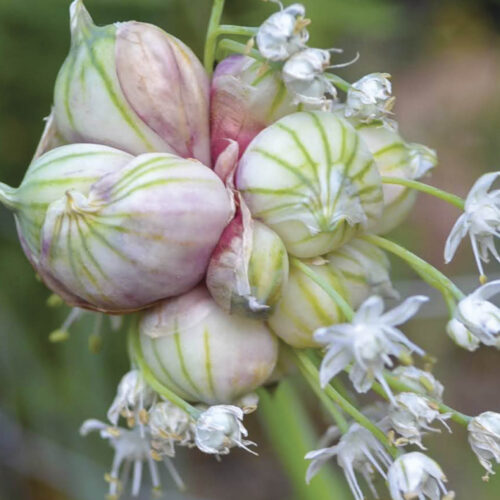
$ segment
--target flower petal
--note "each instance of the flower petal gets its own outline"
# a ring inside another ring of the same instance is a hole
[[[416,314],[423,303],[427,302],[430,298],[420,295],[407,298],[399,305],[386,313],[381,318],[383,322],[389,325],[396,326],[404,323]]]

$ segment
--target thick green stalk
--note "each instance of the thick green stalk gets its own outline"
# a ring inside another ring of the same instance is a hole
[[[381,442],[394,457],[398,456],[398,451],[390,442],[388,438],[383,431],[379,428],[350,403],[337,392],[331,385],[327,385],[323,390],[328,397],[340,407],[343,411],[351,416],[354,420],[367,429]],[[312,361],[308,357],[306,353],[298,350],[293,351],[296,362],[300,369],[308,372],[310,376],[319,379],[319,374],[318,370]]]
[[[325,280],[297,258],[292,257],[290,261],[291,264],[299,269],[325,291],[333,300],[338,306],[347,320],[351,321],[354,315],[354,311],[347,301]]]
[[[213,67],[215,62],[215,53],[219,28],[225,1],[226,0],[214,0],[213,4],[206,37],[204,56],[204,65],[207,72],[211,75],[213,71]]]
[[[445,296],[445,292],[451,293],[456,300],[461,300],[465,296],[461,290],[446,276],[424,260],[403,247],[389,240],[379,236],[373,235],[363,235],[363,239],[384,249],[406,261],[425,281],[435,288],[441,291]]]
[[[134,361],[136,363],[148,385],[161,396],[187,413],[196,420],[200,416],[201,411],[191,405],[165,386],[159,381],[157,379],[147,364],[144,358],[140,342],[139,333],[136,322],[134,323],[129,331],[129,348]]]
[[[305,481],[305,476],[309,463],[304,458],[305,454],[317,447],[317,438],[309,416],[302,405],[298,395],[289,381],[282,381],[276,389],[269,391],[263,388],[259,390],[259,409],[257,413],[280,460],[291,482],[294,491],[293,500],[336,500],[348,498],[348,493],[345,482],[335,471],[326,467],[307,485]]]
[[[5,184],[0,182],[0,202],[6,207],[12,210],[16,209],[15,196],[15,189]]]
[[[386,176],[382,176],[382,182],[385,184],[392,184],[399,185],[420,191],[445,201],[462,210],[464,210],[465,205],[465,201],[460,197],[437,188],[417,181],[400,178]]]

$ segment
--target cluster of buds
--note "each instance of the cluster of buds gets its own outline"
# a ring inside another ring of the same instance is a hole
[[[314,390],[349,413],[351,424],[335,409],[337,444],[309,453],[308,482],[328,459],[336,457],[356,500],[365,498],[355,473],[361,474],[376,497],[372,476],[378,473],[386,480],[392,499],[452,499],[439,465],[420,451],[400,450],[413,444],[425,451],[422,441],[436,420],[446,426],[449,418],[468,424],[471,447],[488,473],[493,473],[491,460],[500,461],[500,417],[488,411],[473,420],[442,404],[443,387],[430,372],[414,367],[412,355],[426,356],[400,329],[428,299],[416,295],[384,313],[384,300],[400,297],[391,282],[387,250],[406,260],[425,280],[442,291],[453,314],[446,330],[458,344],[472,351],[482,344],[500,347],[500,309],[488,300],[500,290],[500,281],[488,282],[467,297],[435,268],[382,236],[403,222],[414,206],[417,188],[436,194],[436,190],[417,181],[437,164],[434,150],[402,139],[392,113],[394,102],[389,74],[372,72],[351,85],[329,71],[331,54],[340,50],[309,47],[308,21],[303,5],[282,6],[258,28],[224,26],[224,32],[255,34],[244,48],[211,67],[219,31],[215,14],[209,31],[205,69],[189,47],[156,26],[133,21],[97,28],[80,0],[74,0],[70,8],[71,50],[56,80],[53,108],[33,160],[17,190],[0,183],[0,202],[13,212],[23,250],[46,286],[74,309],[56,337],[84,310],[113,315],[133,314],[129,336],[133,370],[123,377],[107,416],[109,422],[86,420],[80,432],[98,431],[117,451],[109,478],[111,499],[121,494],[120,471],[133,465],[132,495],[139,495],[143,463],[148,464],[154,489],[160,486],[156,461],[164,461],[178,485],[182,483],[170,460],[181,445],[218,457],[237,447],[250,452],[243,416],[257,408],[255,392],[287,375],[285,358],[294,360]],[[490,253],[500,261],[493,239],[500,236],[500,191],[489,191],[499,172],[483,176],[472,189],[446,245],[445,258],[451,260],[462,238],[469,234],[483,282],[483,263]],[[389,402],[363,414],[331,386],[341,372],[347,372],[357,394],[375,390]],[[439,190],[437,196],[448,200],[452,196]],[[339,101],[338,90],[346,92],[345,102]],[[122,417],[127,427],[117,427]]]

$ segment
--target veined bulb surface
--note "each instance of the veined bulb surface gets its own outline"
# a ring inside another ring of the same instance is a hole
[[[299,106],[293,103],[293,96],[289,94],[279,72],[247,56],[239,55],[233,55],[218,63],[211,83],[211,109],[210,113],[212,158],[214,162],[221,152],[226,148],[228,139],[237,141],[241,155],[252,140],[260,131],[280,118],[298,110]]]
[[[274,333],[289,345],[300,348],[311,347],[318,347],[319,345],[313,338],[314,331],[319,328],[341,322],[344,318],[340,308],[326,292],[294,264],[292,259],[288,283],[284,288],[282,297],[268,323]],[[340,276],[332,270],[327,261],[317,263],[304,261],[312,270],[343,296],[347,297],[347,293],[343,286]]]
[[[347,121],[331,113],[323,112],[300,112],[285,117],[262,131],[251,143],[241,158],[237,172],[237,185],[254,217],[261,220],[275,231],[282,238],[289,253],[299,257],[315,257],[331,251],[347,242],[359,231],[373,226],[382,213],[383,201],[381,181],[373,157],[359,135]]]
[[[211,404],[231,403],[260,386],[268,379],[276,364],[278,353],[278,341],[263,322],[225,313],[213,300],[204,286],[200,286],[185,294],[165,301],[143,313],[138,325],[143,353],[145,359],[157,378],[164,384],[186,400]]]
[[[232,205],[223,184],[213,171],[195,160],[186,160],[167,153],[153,153],[138,156],[120,170],[102,177],[84,194],[75,189],[67,190],[64,196],[50,204],[42,227],[40,269],[78,298],[85,307],[111,312],[121,312],[139,309],[164,298],[186,292],[201,280],[206,270],[210,256],[232,212]]]
[[[417,144],[409,144],[395,131],[387,125],[382,125],[378,123],[360,124],[356,126],[358,132],[374,156],[378,170],[382,176],[394,177],[411,180],[420,177],[437,163],[435,152],[428,148]],[[384,234],[389,232],[398,226],[408,217],[417,197],[417,191],[399,185],[383,184],[384,208],[382,216],[372,229],[374,233]]]
[[[56,127],[67,143],[90,142],[114,146],[136,155],[149,152],[170,152],[185,158],[195,158],[210,166],[209,135],[209,80],[201,64],[189,47],[176,38],[150,24],[135,22],[118,23],[102,27],[96,26],[80,0],[74,0],[70,9],[72,42],[70,52],[57,77],[54,96],[54,107]]]

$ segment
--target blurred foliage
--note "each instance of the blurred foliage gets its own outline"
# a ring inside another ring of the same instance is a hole
[[[359,50],[362,60],[341,74],[353,80],[368,72],[389,70],[394,76],[401,129],[413,139],[437,148],[443,161],[434,182],[463,194],[477,174],[500,166],[500,83],[499,51],[500,0],[445,0],[303,0],[313,21],[311,43],[323,47],[343,47],[346,51],[335,62],[349,60]],[[105,486],[102,473],[110,464],[110,450],[96,438],[81,439],[77,431],[83,418],[104,418],[119,378],[128,368],[123,332],[106,331],[102,353],[91,355],[87,347],[94,320],[90,314],[75,328],[69,342],[56,345],[48,343],[48,334],[62,323],[68,308],[48,309],[45,304],[50,293],[37,281],[18,244],[11,215],[0,208],[0,500],[100,499]],[[69,48],[68,0],[0,0],[0,180],[17,186],[31,158],[42,129],[42,119],[50,110],[53,82]],[[288,484],[255,418],[249,418],[251,437],[260,443],[260,459],[236,453],[219,465],[206,457],[181,453],[178,462],[190,489],[204,499],[291,499]],[[427,348],[442,358],[436,372],[447,384],[449,401],[469,412],[500,408],[496,379],[500,374],[498,352],[484,351],[471,355],[454,349],[444,336],[442,320],[417,323],[410,333]],[[200,55],[210,7],[209,0],[88,0],[87,6],[98,24],[131,19],[152,22],[181,38]],[[453,437],[444,436],[431,448],[447,471],[459,498],[498,499],[499,482],[481,485],[479,466],[467,446],[464,433],[459,430]],[[409,221],[393,235],[441,267],[442,242],[457,213],[432,201],[421,205]],[[224,21],[255,26],[277,7],[257,0],[228,0]],[[472,269],[471,252],[462,251],[450,271],[457,273]],[[322,431],[327,422],[316,405],[307,399]],[[411,272],[395,262],[395,277],[412,277]]]

